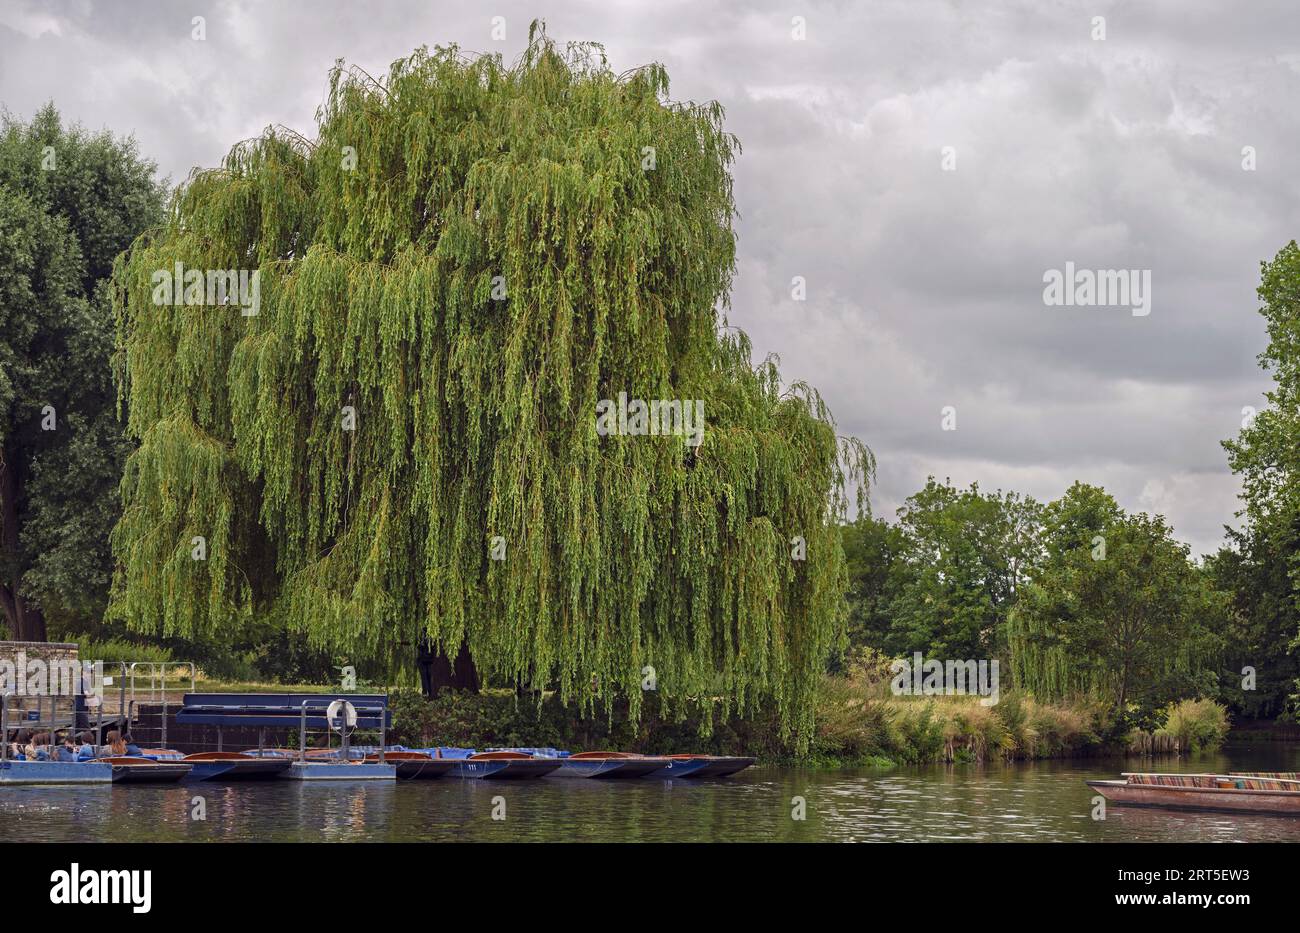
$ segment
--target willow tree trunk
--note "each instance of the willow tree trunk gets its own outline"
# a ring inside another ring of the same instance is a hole
[[[478,692],[481,686],[480,679],[467,645],[462,643],[454,662],[445,654],[437,650],[427,637],[420,641],[418,651],[418,665],[421,679],[422,691],[426,696],[435,697],[444,688],[461,689]]]
[[[22,569],[20,545],[19,504],[22,486],[19,456],[7,445],[0,453],[0,564],[4,570],[4,579],[0,581],[0,605],[12,637],[21,641],[45,641],[47,637],[45,622],[41,611],[27,602],[19,591]]]

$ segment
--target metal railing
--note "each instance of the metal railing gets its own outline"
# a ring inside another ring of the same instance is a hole
[[[8,758],[9,740],[8,715],[8,704],[9,690],[0,694],[0,762],[6,762]]]
[[[160,743],[165,747],[167,743],[167,722],[170,704],[167,689],[169,679],[180,680],[182,689],[187,678],[190,693],[196,690],[197,670],[195,663],[188,661],[119,661],[106,664],[120,678],[117,684],[119,701],[116,717],[119,729],[125,734],[138,717],[138,711],[144,703],[161,703]],[[19,709],[25,715],[34,712],[35,718],[26,718],[17,722],[10,722],[13,692],[7,694],[0,712],[0,735],[7,737],[9,730],[23,728],[54,731],[88,728],[93,718],[97,740],[102,740],[104,727],[106,690],[84,693],[78,688],[79,694],[87,703],[80,707],[74,697],[55,694],[34,697],[35,710]],[[61,700],[68,704],[68,708],[62,711],[59,706]]]
[[[307,763],[307,709],[312,700],[308,699],[302,702],[301,707],[299,738],[300,745],[299,760],[302,765]],[[340,759],[345,762],[349,761],[350,749],[350,734],[345,711],[340,711],[341,724],[338,730],[341,735]],[[379,715],[379,730],[378,763],[385,764],[386,724],[389,713],[386,702]],[[332,727],[327,717],[327,734]]]
[[[130,708],[133,713],[142,702],[161,703],[160,746],[167,748],[168,697],[167,692],[168,667],[172,669],[173,673],[180,672],[183,678],[188,673],[189,685],[189,692],[196,692],[196,666],[194,662],[186,661],[136,661],[123,664],[124,688],[126,677],[129,673]],[[149,692],[147,699],[141,700],[137,691],[137,673],[146,668],[148,672]],[[128,717],[126,722],[130,723],[133,719]],[[126,708],[124,691],[124,713]]]

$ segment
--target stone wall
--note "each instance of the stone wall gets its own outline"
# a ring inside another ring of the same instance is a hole
[[[7,692],[8,727],[43,729],[72,724],[73,699],[78,683],[76,677],[51,675],[57,666],[77,662],[79,647],[74,643],[0,641],[0,692]],[[39,662],[45,673],[29,680],[29,674],[35,673],[31,662]]]

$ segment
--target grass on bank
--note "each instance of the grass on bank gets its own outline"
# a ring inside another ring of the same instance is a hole
[[[1013,692],[1003,693],[995,705],[985,706],[974,696],[895,697],[881,681],[826,675],[820,688],[812,760],[830,765],[854,763],[919,763],[1080,757],[1109,753],[1144,755],[1193,753],[1216,749],[1227,735],[1229,723],[1225,707],[1211,700],[1191,699],[1172,704],[1162,712],[1163,725],[1152,732],[1134,730],[1121,740],[1110,739],[1106,706],[1096,698],[1080,697],[1064,703],[1046,703]]]
[[[852,679],[827,675],[820,688],[812,758],[829,764],[888,761],[898,763],[913,763],[1046,758],[1088,754],[1102,744],[1096,725],[1096,710],[1084,705],[1053,705],[1014,695],[1003,695],[995,705],[985,706],[972,696],[895,697]]]

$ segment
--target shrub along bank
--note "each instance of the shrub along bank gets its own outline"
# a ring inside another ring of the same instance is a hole
[[[818,689],[815,730],[808,756],[795,760],[775,718],[716,723],[709,734],[701,737],[699,720],[665,716],[651,698],[639,722],[632,724],[621,709],[605,719],[581,718],[552,697],[519,696],[510,691],[445,691],[432,701],[413,691],[395,693],[392,741],[409,746],[548,746],[578,750],[618,749],[653,754],[677,751],[754,755],[763,760],[831,766],[1079,757],[1109,754],[1183,754],[1216,748],[1228,732],[1225,708],[1209,700],[1185,700],[1163,711],[1164,725],[1154,731],[1117,734],[1101,701],[1083,698],[1067,703],[1048,704],[1014,693],[1004,693],[996,704],[984,707],[976,697],[899,697],[880,695],[879,686],[828,674]]]

